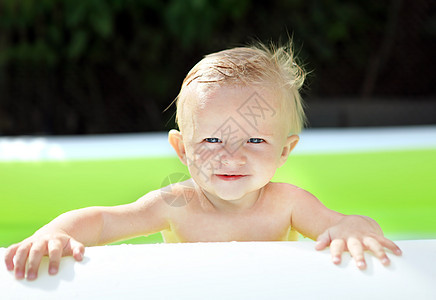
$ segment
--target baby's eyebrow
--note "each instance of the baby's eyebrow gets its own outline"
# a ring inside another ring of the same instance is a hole
[[[252,134],[250,134],[250,137],[260,137],[258,136],[266,137],[270,137],[274,135],[273,133],[256,132]]]

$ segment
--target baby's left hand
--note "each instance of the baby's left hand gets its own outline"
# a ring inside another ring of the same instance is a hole
[[[367,217],[354,215],[345,216],[340,222],[324,231],[317,239],[316,250],[323,250],[329,245],[333,263],[338,264],[341,262],[342,252],[349,251],[359,269],[366,269],[366,264],[364,254],[365,249],[373,252],[377,258],[379,258],[382,264],[386,266],[391,263],[385,252],[385,248],[389,249],[396,255],[401,255],[401,250],[395,243],[384,237],[381,229],[375,221]]]

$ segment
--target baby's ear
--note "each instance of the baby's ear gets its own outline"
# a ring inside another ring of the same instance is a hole
[[[293,135],[288,137],[282,151],[280,159],[280,166],[282,166],[286,161],[290,153],[295,147],[297,144],[299,140],[299,136],[297,135]]]
[[[186,165],[187,164],[186,159],[186,153],[182,135],[178,130],[173,129],[169,131],[168,136],[168,140],[171,146],[173,147],[182,163]]]

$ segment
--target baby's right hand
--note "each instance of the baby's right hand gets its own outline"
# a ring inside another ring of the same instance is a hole
[[[36,279],[41,260],[43,256],[49,256],[49,274],[53,275],[57,273],[62,255],[63,256],[67,256],[72,255],[77,261],[81,261],[83,259],[84,251],[84,245],[65,233],[47,233],[43,234],[39,233],[35,233],[35,234],[19,243],[9,246],[5,255],[5,260],[6,266],[9,271],[15,270],[15,275],[16,279],[23,279],[25,275],[26,262],[28,261],[27,276],[28,281]]]

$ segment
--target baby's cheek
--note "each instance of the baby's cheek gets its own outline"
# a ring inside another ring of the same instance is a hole
[[[188,167],[192,175],[196,174],[205,176],[205,175],[213,173],[215,169],[216,170],[219,169],[220,162],[213,159],[213,157],[202,157],[201,154],[196,154],[189,159],[188,160]]]
[[[260,169],[263,174],[264,172],[264,176],[268,177],[272,177],[273,176],[280,165],[281,160],[279,155],[268,155],[258,159],[256,163],[258,168]]]
[[[264,164],[269,165],[273,165],[279,161],[280,159],[280,153],[274,150],[270,150],[272,151],[266,151],[264,152],[260,155],[258,155],[257,160],[262,162]]]

